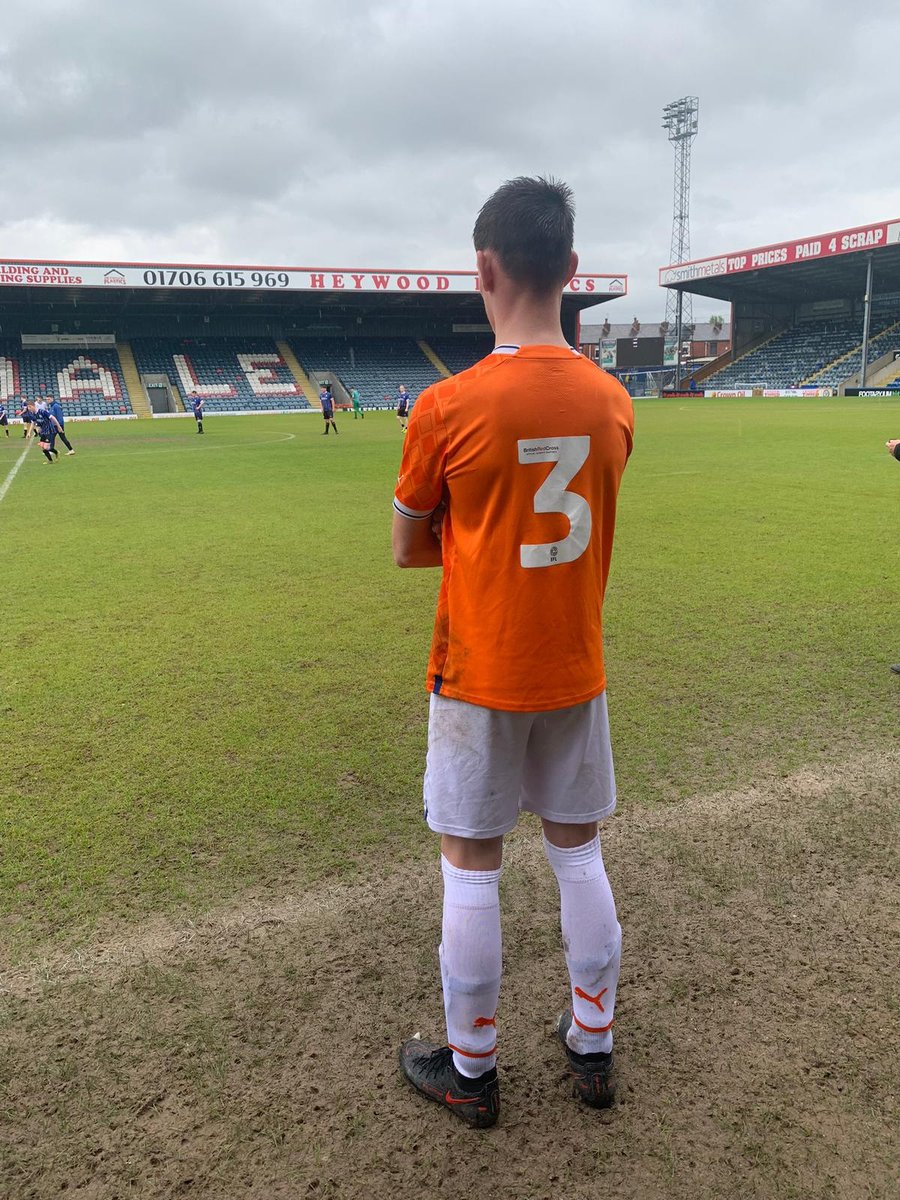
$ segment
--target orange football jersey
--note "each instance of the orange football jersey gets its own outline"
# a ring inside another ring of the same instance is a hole
[[[514,711],[542,711],[575,705],[599,695],[606,686],[602,640],[602,605],[612,550],[618,488],[633,442],[633,410],[630,396],[618,382],[571,348],[535,345],[501,348],[467,371],[427,388],[415,403],[407,431],[394,506],[405,518],[427,520],[442,500],[447,506],[442,529],[443,570],[427,676],[427,690],[486,707]]]

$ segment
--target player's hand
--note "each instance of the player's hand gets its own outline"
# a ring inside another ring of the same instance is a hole
[[[440,543],[442,538],[442,528],[444,516],[446,512],[446,503],[442,501],[437,507],[432,514],[431,521],[431,527],[432,533],[436,540]]]
[[[894,455],[896,447],[900,444],[900,439],[893,439],[886,442],[886,446],[889,454]]]

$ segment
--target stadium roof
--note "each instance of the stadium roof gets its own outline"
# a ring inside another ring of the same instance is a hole
[[[900,219],[897,219],[721,255],[660,268],[659,285],[728,301],[782,301],[791,303],[862,296],[865,290],[867,263],[871,255],[874,262],[874,294],[900,292]]]
[[[603,325],[595,323],[582,323],[580,331],[582,343],[598,341],[602,338],[608,340],[616,340],[620,338],[634,338],[632,322],[626,323],[610,323],[608,331],[603,332]],[[722,326],[715,326],[707,321],[694,323],[692,341],[728,341],[731,335],[730,321],[724,320]],[[655,338],[660,336],[660,320],[653,322],[642,322],[641,327],[636,336],[640,339],[645,338]]]
[[[209,308],[250,306],[281,310],[287,307],[356,307],[360,313],[406,307],[414,297],[417,307],[452,308],[485,319],[475,272],[455,271],[228,265],[0,260],[0,299],[23,304],[34,298],[42,305],[48,302],[106,310],[138,305]],[[627,295],[627,275],[578,273],[564,291],[564,304],[568,312],[585,308]]]

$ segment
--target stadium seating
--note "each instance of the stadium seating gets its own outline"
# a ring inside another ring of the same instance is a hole
[[[861,323],[859,318],[802,322],[791,327],[705,380],[703,387],[735,389],[756,387],[777,388],[792,388],[804,383],[810,386],[836,386],[859,368],[861,352]],[[896,321],[896,313],[881,311],[873,315],[870,348],[870,361],[885,351],[878,348],[885,329]]]
[[[493,334],[470,334],[442,337],[433,337],[428,339],[428,344],[451,372],[455,374],[470,367],[492,352],[495,344]]]
[[[851,376],[857,376],[861,367],[862,349],[860,345],[847,357],[813,376],[808,382],[812,386],[837,386],[843,383]],[[900,330],[894,321],[886,329],[870,336],[868,358],[870,364],[889,350],[896,348],[900,349]]]
[[[399,384],[404,384],[414,400],[420,392],[440,378],[439,373],[426,357],[414,339],[369,337],[354,339],[331,337],[311,337],[291,340],[291,347],[315,386],[323,379],[338,379],[348,391],[354,386],[358,388],[363,406],[373,407],[394,404]]]
[[[189,394],[195,390],[204,397],[204,412],[263,411],[309,409],[310,405],[272,341],[266,338],[196,338],[184,339],[139,337],[130,340],[139,374],[165,374],[175,391],[182,397],[186,410],[190,411]]]
[[[116,351],[110,348],[91,348],[80,351],[69,349],[23,349],[20,339],[0,339],[0,392],[12,416],[18,409],[17,395],[22,401],[54,398],[59,399],[66,416],[94,417],[131,415],[132,411]]]

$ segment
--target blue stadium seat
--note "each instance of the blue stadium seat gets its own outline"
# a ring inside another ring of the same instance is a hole
[[[495,342],[493,334],[461,334],[455,335],[429,338],[428,343],[444,364],[455,374],[467,369],[492,352]]]
[[[743,389],[756,387],[769,388],[794,388],[803,384],[816,387],[836,387],[860,369],[861,360],[861,318],[855,317],[799,322],[703,381],[705,388]],[[869,352],[870,363],[895,343],[900,346],[898,331],[891,328],[900,320],[900,302],[888,298],[873,305]]]
[[[117,353],[114,349],[93,347],[80,351],[70,349],[23,349],[20,339],[0,339],[0,358],[6,361],[4,390],[10,392],[9,407],[13,415],[18,407],[14,398],[18,394],[23,400],[59,399],[66,416],[124,416],[132,413]]]
[[[166,338],[137,337],[130,340],[139,374],[164,374],[190,411],[189,395],[194,384],[200,385],[204,399],[204,411],[208,413],[309,410],[310,406],[271,339],[222,337],[174,339]]]
[[[425,389],[441,377],[413,338],[347,337],[306,337],[293,339],[289,344],[315,386],[322,379],[339,380],[347,390],[357,386],[364,407],[383,407],[395,404],[399,385],[404,384],[413,400]]]

